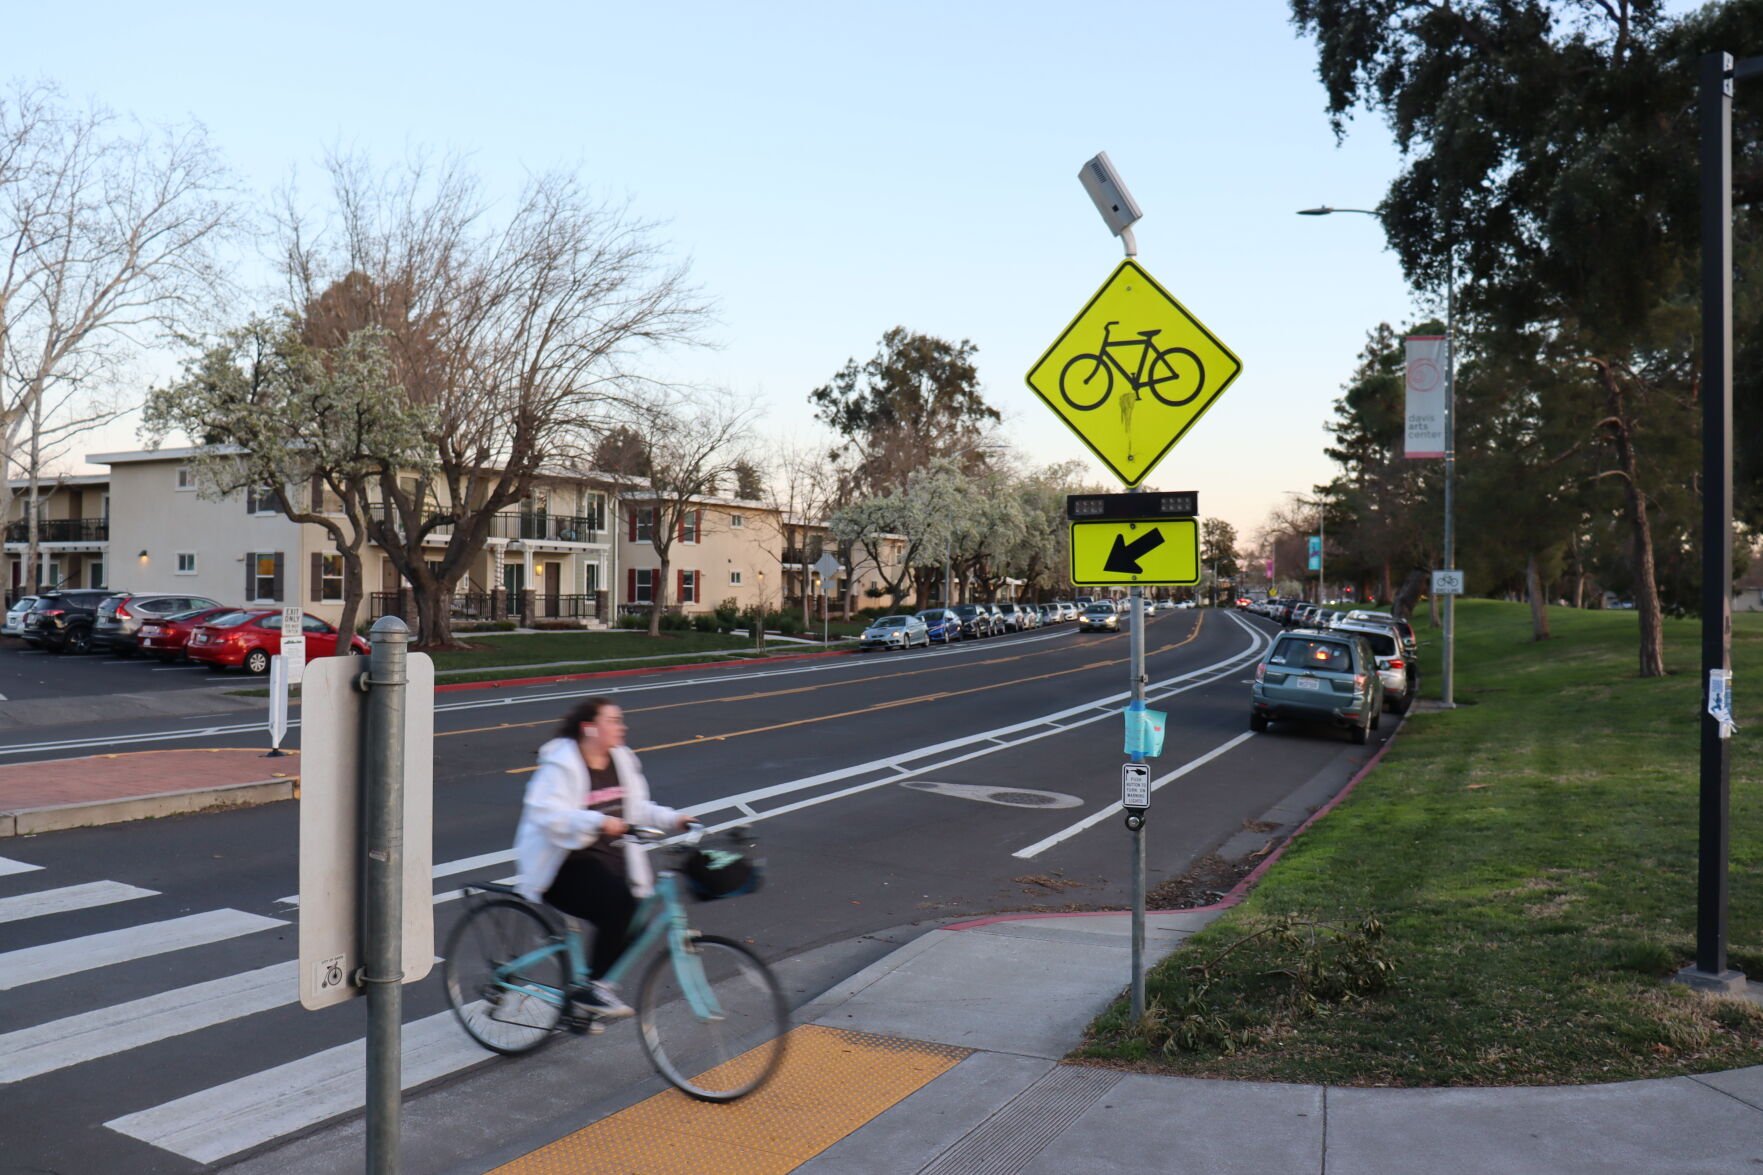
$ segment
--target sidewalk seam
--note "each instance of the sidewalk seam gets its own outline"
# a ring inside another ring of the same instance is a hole
[[[1684,1074],[1688,1080],[1714,1092],[1730,1098],[1758,1112],[1763,1113],[1763,1105],[1752,1102],[1729,1091],[1708,1083],[1702,1079],[1702,1075],[1690,1074]]]
[[[1330,1087],[1325,1083],[1321,1088],[1321,1101],[1322,1113],[1319,1175],[1327,1175],[1328,1169],[1328,1102]]]

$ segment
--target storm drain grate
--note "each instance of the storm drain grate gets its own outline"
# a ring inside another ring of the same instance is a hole
[[[1037,1153],[1067,1128],[1120,1080],[1120,1073],[1059,1065],[937,1158],[921,1175],[1011,1175],[1026,1166]]]

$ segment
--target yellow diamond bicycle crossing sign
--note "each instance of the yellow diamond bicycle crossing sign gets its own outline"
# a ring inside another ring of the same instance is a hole
[[[1128,258],[1114,272],[1029,372],[1026,381],[1127,487],[1137,486],[1241,372],[1241,361],[1137,263]]]

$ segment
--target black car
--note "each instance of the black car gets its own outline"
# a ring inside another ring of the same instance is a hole
[[[996,631],[993,618],[989,610],[973,604],[959,604],[950,609],[960,618],[963,638],[976,638],[990,636]]]
[[[123,592],[110,595],[99,607],[91,632],[91,646],[97,649],[110,649],[125,656],[134,655],[138,645],[138,631],[144,621],[156,621],[175,614],[218,607],[218,602],[208,598],[174,594],[148,594]]]
[[[114,594],[107,590],[76,589],[72,590],[52,590],[41,594],[33,608],[24,618],[21,636],[28,644],[57,652],[68,651],[83,653],[90,650],[92,632],[100,605]]]

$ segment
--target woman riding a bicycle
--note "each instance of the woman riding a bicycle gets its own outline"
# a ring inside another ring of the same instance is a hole
[[[519,871],[518,891],[529,900],[542,902],[590,923],[595,930],[589,970],[597,978],[586,993],[601,1018],[628,1016],[631,1012],[612,987],[598,981],[622,954],[639,899],[652,890],[654,875],[643,848],[623,838],[632,823],[684,830],[691,817],[653,802],[637,756],[625,744],[626,727],[620,706],[596,697],[576,704],[563,719],[554,737],[539,749],[537,766],[527,785],[515,846]]]

